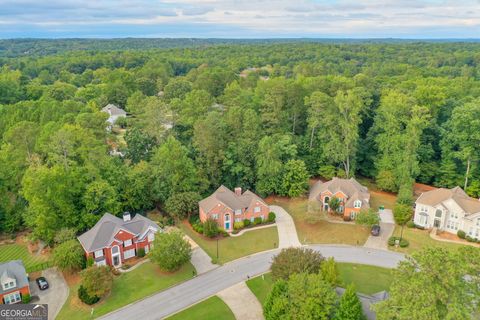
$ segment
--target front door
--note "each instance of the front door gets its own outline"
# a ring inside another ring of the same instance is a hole
[[[225,222],[225,229],[228,230],[230,229],[230,222]]]
[[[434,227],[439,228],[440,226],[440,219],[435,219],[434,222]]]
[[[119,266],[120,262],[119,255],[115,255],[114,257],[113,255],[113,265],[116,266],[114,267]]]

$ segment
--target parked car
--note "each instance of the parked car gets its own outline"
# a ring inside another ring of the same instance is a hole
[[[45,290],[49,288],[49,285],[45,277],[40,277],[36,279],[36,282],[40,290]]]
[[[374,225],[373,227],[372,225],[371,234],[374,236],[379,236],[380,232],[380,226],[378,225]]]

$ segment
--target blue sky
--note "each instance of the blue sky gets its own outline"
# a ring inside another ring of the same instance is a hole
[[[96,0],[0,0],[0,38],[34,37],[41,38],[83,37],[90,38],[139,37],[260,38],[299,37],[328,38],[480,38],[480,0],[306,0],[224,0],[220,1],[210,0]]]

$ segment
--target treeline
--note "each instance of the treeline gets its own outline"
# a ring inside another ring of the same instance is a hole
[[[50,241],[60,228],[70,228],[80,232],[92,226],[105,211],[117,213],[123,210],[142,211],[169,203],[189,202],[173,200],[203,197],[223,183],[227,186],[249,188],[264,196],[272,193],[293,196],[306,192],[308,177],[321,175],[325,177],[362,175],[373,178],[382,189],[399,193],[403,203],[411,201],[413,181],[449,187],[461,185],[474,197],[480,196],[480,81],[480,44],[470,43],[346,44],[278,44],[232,45],[158,50],[102,52],[80,51],[35,58],[0,59],[0,198],[1,230],[10,233],[26,226],[33,230],[34,236]],[[118,123],[127,131],[115,129],[111,132],[105,131],[107,115],[99,110],[110,102],[129,112],[128,120]],[[125,158],[110,155],[111,150],[123,151]]]

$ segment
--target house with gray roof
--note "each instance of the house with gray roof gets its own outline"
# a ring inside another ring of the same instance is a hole
[[[311,201],[317,202],[322,210],[326,211],[330,210],[329,202],[334,197],[340,200],[340,205],[338,211],[342,213],[345,218],[352,219],[362,210],[368,210],[370,207],[369,200],[370,202],[370,194],[367,187],[363,186],[353,178],[345,179],[335,177],[331,180],[326,182],[319,181],[314,184],[310,190],[309,199]]]
[[[113,104],[108,104],[108,105],[104,107],[101,111],[106,113],[110,116],[107,120],[108,123],[110,128],[114,125],[118,118],[122,117],[126,117],[127,115],[126,111]]]
[[[123,219],[117,217],[109,213],[105,213],[103,217],[88,231],[78,237],[78,239],[84,250],[87,258],[92,257],[96,265],[109,265],[118,268],[127,260],[136,256],[139,250],[144,250],[147,254],[153,247],[153,243],[156,233],[162,230],[155,222],[137,213],[132,220],[130,212],[123,213]]]
[[[438,230],[456,234],[459,230],[463,230],[468,235],[473,238],[480,239],[480,200],[470,197],[458,186],[451,189],[441,188],[422,193],[415,203],[416,203],[414,219],[414,223],[425,228],[437,228]]]
[[[30,293],[29,283],[26,271],[22,261],[20,260],[12,260],[0,264],[0,299],[3,304],[13,304],[21,302],[23,296]]]
[[[219,227],[229,232],[233,232],[233,226],[235,222],[241,222],[247,219],[253,222],[255,218],[260,218],[264,220],[268,219],[268,215],[270,211],[269,207],[262,198],[248,190],[242,193],[242,188],[238,187],[233,191],[222,185],[211,195],[199,202],[200,221],[204,222],[208,219],[212,219],[216,221]]]

